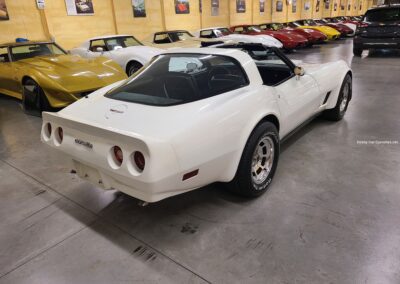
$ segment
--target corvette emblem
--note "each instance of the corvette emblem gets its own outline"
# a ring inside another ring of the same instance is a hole
[[[75,141],[75,143],[86,147],[90,149],[94,148],[93,147],[93,144],[89,143],[91,142],[84,141],[80,139],[76,138]]]

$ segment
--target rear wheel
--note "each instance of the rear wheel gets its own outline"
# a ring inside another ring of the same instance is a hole
[[[363,49],[361,48],[355,48],[354,46],[353,50],[353,54],[356,56],[360,57],[362,55]]]
[[[143,67],[144,66],[140,63],[136,61],[133,61],[128,64],[126,72],[128,76],[130,76],[137,72],[139,69]]]
[[[43,111],[48,111],[53,110],[42,88],[32,79],[27,79],[23,84],[22,102],[23,108],[25,112],[30,112],[34,111],[39,112],[39,114]]]
[[[270,122],[262,122],[256,127],[248,140],[242,155],[235,177],[229,184],[229,188],[234,192],[241,195],[249,197],[257,197],[264,193],[268,188],[271,183],[276,170],[279,157],[279,135],[276,126]]]
[[[334,121],[338,121],[342,119],[347,111],[348,105],[352,95],[352,81],[351,77],[348,73],[343,81],[335,108],[327,110],[326,110],[324,114],[326,119]]]

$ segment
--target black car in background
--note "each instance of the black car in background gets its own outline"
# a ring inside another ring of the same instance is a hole
[[[378,49],[382,48],[389,49],[400,49],[400,5],[392,5],[390,6],[383,6],[370,9],[366,12],[361,23],[359,25],[356,31],[353,46],[353,52],[355,56],[361,56],[364,49]]]

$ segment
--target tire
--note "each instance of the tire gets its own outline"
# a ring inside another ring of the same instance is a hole
[[[361,57],[363,50],[362,48],[355,48],[354,46],[353,51],[354,56]]]
[[[344,116],[347,110],[349,102],[350,102],[352,95],[352,80],[351,75],[347,74],[344,79],[341,87],[336,106],[332,109],[326,110],[324,114],[325,118],[332,121],[337,121],[341,120]]]
[[[279,151],[280,147],[279,136],[276,126],[272,123],[267,121],[259,124],[253,131],[244,149],[235,177],[228,185],[229,189],[233,192],[240,195],[248,197],[257,197],[266,192],[271,183],[276,170],[279,158]],[[269,170],[263,169],[259,166],[268,166]]]
[[[27,79],[23,84],[22,103],[24,111],[27,112],[36,111],[41,113],[43,111],[51,111],[52,109],[48,100],[42,88],[32,79]]]
[[[144,66],[140,63],[136,61],[131,61],[133,62],[129,62],[126,69],[126,72],[128,76],[132,76],[135,73],[141,68]]]

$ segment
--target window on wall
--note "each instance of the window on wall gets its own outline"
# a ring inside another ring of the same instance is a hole
[[[4,47],[6,48],[0,48],[0,63],[8,62],[10,61],[9,59],[8,48]]]

